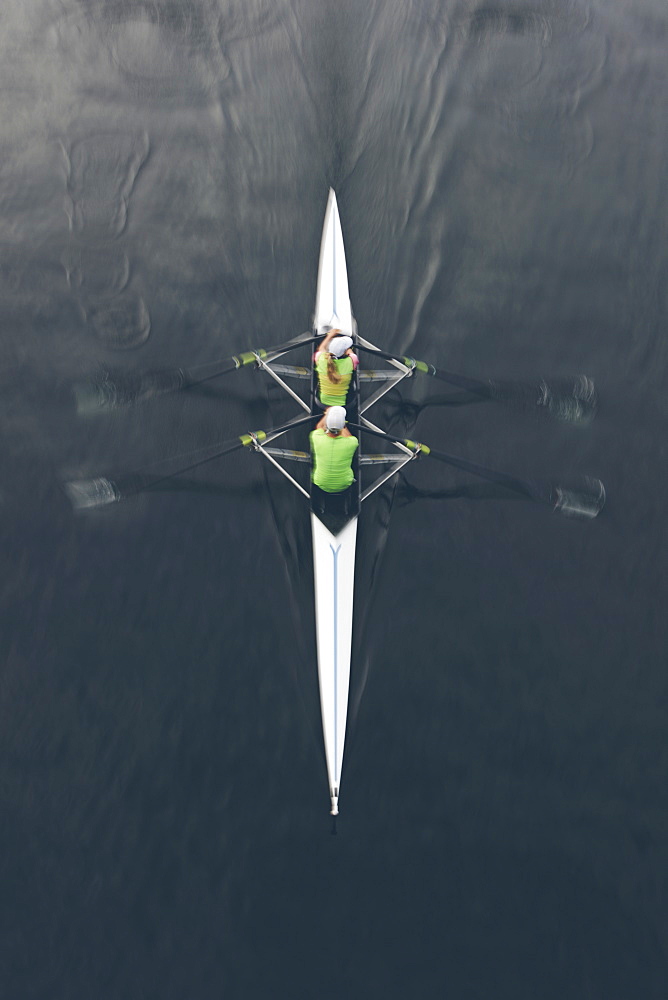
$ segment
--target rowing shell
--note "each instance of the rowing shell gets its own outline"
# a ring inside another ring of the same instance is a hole
[[[318,671],[323,731],[332,815],[338,814],[338,797],[344,750],[350,678],[355,562],[359,500],[358,494],[353,515],[344,524],[338,525],[330,519],[323,519],[311,508]],[[337,328],[351,337],[356,333],[349,296],[345,252],[335,192],[330,189],[326,211],[321,246],[315,311],[313,325],[315,335],[324,335],[329,329]],[[359,395],[357,376],[352,379],[347,402],[349,420],[352,398]]]
[[[350,684],[357,524],[362,503],[420,453],[429,454],[455,467],[466,470],[570,516],[596,517],[605,502],[605,490],[600,480],[588,480],[586,489],[565,489],[554,484],[530,482],[435,451],[422,444],[388,435],[368,419],[368,412],[389,390],[418,370],[465,388],[482,389],[487,399],[491,384],[436,370],[433,365],[384,353],[359,335],[351,309],[343,238],[335,193],[329,192],[320,253],[313,336],[299,337],[275,348],[248,351],[228,359],[224,368],[220,362],[196,369],[146,373],[138,379],[133,375],[129,383],[105,376],[102,388],[95,379],[85,398],[99,409],[113,408],[181,388],[188,388],[248,365],[268,374],[303,412],[269,431],[252,431],[189,456],[189,463],[176,470],[136,472],[117,481],[101,477],[65,481],[65,489],[76,510],[111,504],[151,489],[240,448],[251,448],[270,462],[309,501],[312,532],[318,672],[325,753],[332,815],[338,815]],[[303,443],[305,426],[322,413],[316,394],[317,384],[312,359],[313,343],[333,327],[343,331],[378,364],[370,370],[358,370],[353,374],[346,402],[347,417],[358,435],[359,446],[352,463],[357,483],[344,511],[339,494],[314,497],[309,476],[305,472],[301,482],[284,467],[285,462],[311,463],[311,453],[296,448],[275,448],[272,443],[283,436],[298,433]],[[581,377],[574,388],[570,403],[592,402],[593,383]],[[381,438],[391,449],[380,454],[361,453],[367,437],[374,442]],[[368,487],[363,478],[363,466],[390,465]],[[310,401],[287,383],[285,379],[310,380]],[[302,365],[284,364],[282,358],[292,350],[304,353]],[[544,394],[537,403],[545,406],[550,393],[543,381]],[[381,383],[366,395],[366,383]]]
[[[254,436],[254,449],[269,460],[310,502],[314,577],[317,660],[324,744],[332,816],[338,814],[340,785],[344,754],[350,685],[357,525],[362,502],[418,455],[420,444],[411,449],[400,443],[390,444],[390,454],[363,455],[363,436],[358,434],[359,445],[353,461],[356,483],[348,510],[343,514],[340,505],[340,497],[334,494],[327,498],[324,511],[316,508],[310,490],[292,476],[282,464],[287,461],[310,462],[310,454],[298,450],[273,448],[268,444],[287,431],[283,428],[261,441]],[[313,328],[314,337],[324,336],[329,329],[336,328],[370,351],[378,351],[375,346],[359,336],[351,307],[344,245],[335,191],[329,190],[321,244]],[[413,368],[384,355],[387,367],[354,372],[346,400],[347,420],[376,432],[381,430],[365,416],[369,409],[399,382],[413,374]],[[257,366],[271,376],[306,413],[311,413],[314,419],[324,412],[316,400],[317,379],[310,356],[307,368],[283,364],[286,352],[303,347],[299,341],[270,355],[253,352]],[[311,382],[310,405],[285,382],[286,378],[309,378]],[[362,466],[389,465],[366,489],[361,473]],[[361,384],[380,382],[365,399],[362,393]]]

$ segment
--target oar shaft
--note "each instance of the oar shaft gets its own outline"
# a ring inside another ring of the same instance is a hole
[[[92,412],[137,404],[164,395],[193,388],[260,361],[269,362],[288,351],[313,344],[320,337],[306,337],[272,347],[246,351],[227,359],[207,363],[190,368],[157,369],[144,372],[107,372],[92,379],[82,381],[75,390],[80,412]]]
[[[543,494],[539,488],[528,482],[500,471],[491,469],[445,453],[436,451],[425,445],[409,439],[404,439],[382,432],[373,430],[361,424],[349,423],[349,426],[376,437],[383,438],[393,443],[398,443],[429,457],[436,459],[508,488],[538,502],[553,503],[554,489],[546,484],[545,490],[548,495]]]
[[[386,360],[398,361],[415,371],[435,377],[456,386],[489,398],[493,395],[491,383],[436,368],[432,364],[406,356],[399,356],[380,351],[372,350],[357,344],[356,349],[378,356]]]
[[[479,379],[437,368],[431,364],[405,356],[400,357],[371,349],[359,344],[358,349],[391,361],[399,361],[414,371],[429,375],[485,400],[494,400],[522,410],[541,410],[560,420],[576,423],[586,422],[593,417],[597,406],[597,395],[593,379],[583,375],[545,380],[526,381]]]
[[[245,442],[237,439],[226,444],[214,453],[179,469],[146,481],[148,474],[134,473],[134,479],[141,479],[145,480],[132,491],[122,490],[122,498],[153,489],[167,481],[173,479],[231,453],[244,447]],[[258,435],[264,433],[258,431]]]
[[[547,484],[533,484],[506,473],[488,468],[448,454],[430,449],[428,453],[430,457],[434,458],[452,466],[471,473],[489,481],[496,483],[536,501],[549,504],[554,502],[554,488]]]
[[[255,441],[261,442],[313,420],[317,415],[310,414],[285,423],[277,428],[246,433],[225,443],[214,452],[179,468],[152,478],[150,472],[140,470],[109,481],[116,491],[120,500],[154,489],[158,486],[237,450],[252,446]]]
[[[201,384],[243,367],[254,364],[258,359],[264,360],[273,355],[283,353],[293,349],[311,344],[321,339],[320,337],[312,337],[297,341],[290,341],[285,344],[267,348],[260,348],[243,352],[219,363],[213,362],[204,366],[199,366],[193,369],[182,369],[185,381],[183,388],[190,388]],[[209,368],[219,364],[226,366],[206,374],[198,375],[198,371],[205,367]]]

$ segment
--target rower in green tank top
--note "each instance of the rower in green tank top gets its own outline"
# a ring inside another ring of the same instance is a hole
[[[358,359],[351,349],[353,341],[351,337],[341,335],[340,329],[332,329],[326,335],[314,357],[315,365],[318,376],[320,402],[325,406],[344,405],[353,373],[358,365]]]
[[[354,481],[352,462],[358,446],[358,441],[345,426],[346,418],[345,407],[333,406],[327,410],[310,436],[311,448],[313,460],[312,481],[315,487],[327,494],[339,494],[349,489]]]

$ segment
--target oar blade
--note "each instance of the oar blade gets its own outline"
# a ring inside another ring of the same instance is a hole
[[[597,517],[603,508],[606,498],[604,484],[598,479],[588,477],[582,486],[577,488],[567,488],[559,486],[555,486],[555,498],[554,511],[568,517],[588,520]]]
[[[138,373],[130,373],[106,370],[94,377],[78,382],[74,388],[78,415],[83,416],[140,404],[156,397],[177,391],[187,386],[188,382],[186,373],[182,368]]]
[[[104,477],[97,477],[89,479],[82,479],[66,481],[63,486],[67,496],[75,510],[84,510],[104,506],[121,500],[121,495],[112,481]]]
[[[545,410],[553,417],[564,422],[577,423],[587,423],[595,416],[598,406],[598,397],[594,382],[591,378],[585,375],[581,375],[568,379],[562,379],[547,381],[542,379],[538,384],[535,405]]]

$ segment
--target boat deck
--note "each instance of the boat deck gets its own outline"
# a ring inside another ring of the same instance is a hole
[[[313,498],[314,491],[311,483],[311,512],[316,515],[332,535],[337,536],[352,519],[359,515],[361,502],[361,482],[360,471],[361,441],[358,434],[358,446],[353,461],[354,484],[344,498],[344,494],[333,494],[325,495],[325,511],[320,510],[320,504],[316,505]],[[357,423],[359,419],[360,382],[357,369],[354,371],[350,385],[346,402],[347,421]],[[318,385],[317,373],[314,365],[311,381],[311,412],[316,416],[321,416],[324,412],[324,408],[318,401],[317,393]],[[319,499],[324,496],[320,491]],[[327,331],[320,331],[324,336]]]

